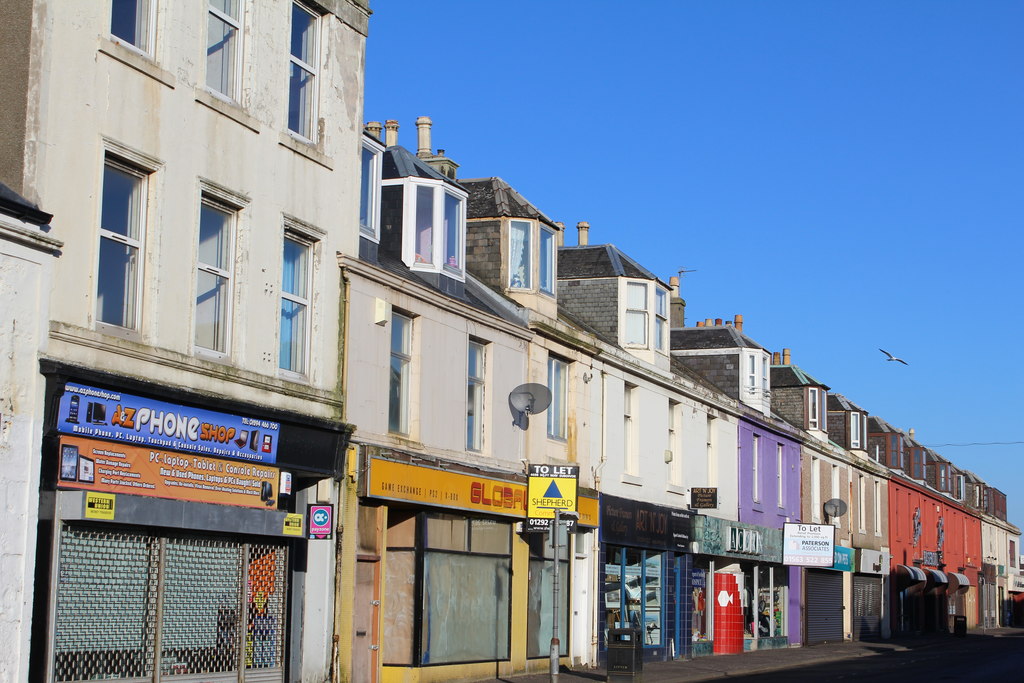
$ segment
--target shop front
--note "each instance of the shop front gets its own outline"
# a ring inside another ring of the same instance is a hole
[[[36,679],[61,682],[125,677],[133,680],[284,681],[308,659],[324,667],[329,657],[330,623],[318,649],[301,640],[306,588],[321,603],[333,597],[305,584],[304,573],[297,570],[298,557],[309,570],[326,571],[331,565],[317,562],[333,555],[331,542],[316,550],[308,549],[306,503],[315,503],[315,482],[328,477],[341,463],[348,431],[226,401],[202,399],[175,391],[93,373],[82,379],[57,371],[48,375],[48,411],[42,457],[41,558],[34,618],[33,661]]]
[[[545,669],[552,648],[554,557],[548,532],[521,532],[526,511],[527,487],[523,476],[512,472],[486,471],[363,445],[359,536],[365,539],[378,533],[378,539],[361,541],[359,564],[380,563],[364,589],[380,596],[379,639],[363,645],[379,649],[381,680],[445,681],[460,678],[493,676],[496,668],[505,673]],[[578,502],[580,520],[569,532],[561,531],[559,558],[559,639],[561,656],[570,657],[572,611],[586,612],[586,586],[576,586],[573,577],[577,555],[585,554],[587,543],[577,540],[581,532],[597,526],[597,499],[580,495]]]
[[[1011,574],[1009,578],[1009,589],[1011,604],[1011,623],[1007,625],[1018,627],[1024,626],[1024,575],[1020,574]]]
[[[841,546],[834,546],[833,567],[819,569],[807,568],[805,576],[805,631],[807,644],[843,641],[846,632],[844,620],[845,608],[845,581],[847,574],[853,571],[854,549]]]
[[[852,634],[854,640],[873,640],[888,637],[888,628],[883,633],[883,627],[886,623],[883,597],[885,593],[884,579],[887,575],[887,569],[889,565],[889,555],[880,551],[871,549],[857,549],[855,557],[856,561],[853,586]]]
[[[799,568],[783,566],[782,561],[782,530],[698,515],[694,522],[694,553],[691,570],[691,649],[693,656],[736,653],[748,650],[786,647],[790,644],[791,614],[799,614]],[[790,593],[797,589],[796,597]]]
[[[640,633],[645,660],[661,660],[685,656],[688,637],[689,607],[684,597],[690,592],[688,553],[693,533],[693,514],[685,510],[601,494],[600,498],[601,520],[600,532],[602,589],[601,614],[601,658],[606,657],[609,629],[631,628]]]

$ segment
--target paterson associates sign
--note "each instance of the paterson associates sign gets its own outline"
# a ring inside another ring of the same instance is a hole
[[[808,567],[819,567],[832,568],[834,563],[835,542],[834,544],[835,527],[831,525],[796,523],[785,523],[784,528],[783,551],[783,564]]]

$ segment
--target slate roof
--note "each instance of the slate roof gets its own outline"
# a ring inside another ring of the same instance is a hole
[[[772,388],[773,387],[819,386],[827,390],[829,387],[811,376],[797,366],[793,365],[772,365],[770,379]]]
[[[12,190],[4,184],[0,182],[0,212],[36,225],[48,225],[52,219],[52,215],[42,211],[34,204]]]
[[[616,277],[624,277],[650,280],[660,282],[655,275],[613,245],[593,245],[560,247],[558,254],[558,279],[582,279]],[[666,287],[665,283],[660,283]]]
[[[827,409],[830,411],[856,411],[866,413],[864,409],[858,406],[841,394],[835,394],[829,393],[827,401]]]
[[[399,146],[393,146],[386,149],[383,156],[382,169],[382,179],[386,180],[410,177],[416,177],[440,180],[460,189],[465,189],[457,182],[441,173],[403,147]]]
[[[695,350],[718,349],[751,348],[764,350],[764,348],[738,330],[733,326],[717,326],[711,327],[676,328],[670,331],[670,349],[675,350]]]
[[[503,217],[522,218],[538,220],[555,229],[560,229],[551,219],[538,209],[505,181],[498,177],[484,178],[460,179],[458,183],[470,193],[467,205],[467,215],[468,219]]]
[[[882,418],[875,416],[869,416],[868,425],[868,431],[871,433],[902,433],[902,432],[888,423]]]

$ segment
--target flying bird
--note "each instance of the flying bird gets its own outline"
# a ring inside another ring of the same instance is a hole
[[[895,356],[887,351],[883,349],[878,349],[887,356],[887,361],[894,361],[908,365],[908,363],[904,360]]]

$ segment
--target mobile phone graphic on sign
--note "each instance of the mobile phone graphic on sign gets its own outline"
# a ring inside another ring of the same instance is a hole
[[[61,458],[60,479],[66,481],[77,481],[78,477],[78,472],[79,450],[77,446],[71,445],[62,445],[61,450]]]
[[[89,458],[83,456],[79,458],[78,471],[78,475],[79,481],[86,483],[93,483],[95,480],[95,470],[94,461]]]

